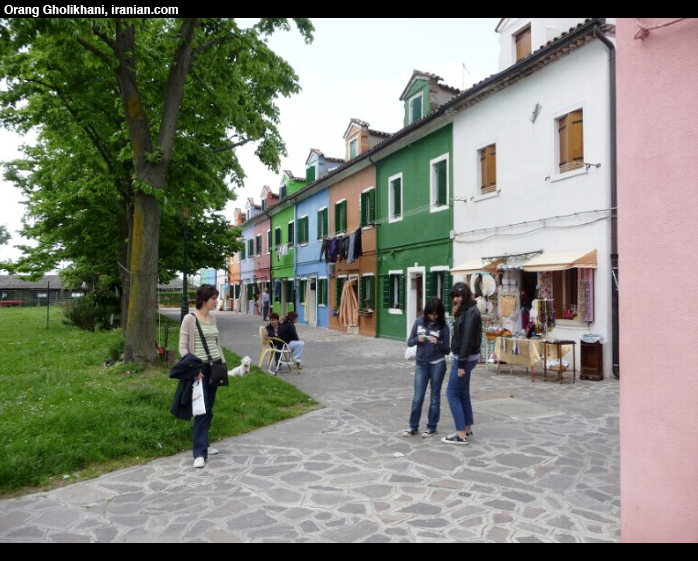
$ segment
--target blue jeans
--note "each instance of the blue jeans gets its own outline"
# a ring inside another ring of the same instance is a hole
[[[458,378],[458,361],[456,356],[454,359],[446,392],[447,400],[449,404],[455,425],[456,431],[465,431],[466,427],[473,425],[473,413],[470,395],[470,381],[472,370],[477,366],[478,360],[470,361],[466,363],[465,374],[462,378]]]
[[[435,364],[417,362],[415,370],[414,385],[414,394],[409,422],[411,430],[418,430],[422,409],[428,383],[430,386],[431,390],[427,429],[436,430],[440,419],[440,412],[441,390],[446,371],[446,362],[445,360]]]
[[[205,378],[203,379],[204,391],[204,400],[206,407],[206,415],[194,416],[193,439],[193,454],[194,458],[201,457],[207,458],[207,450],[209,446],[209,429],[213,416],[212,410],[214,405],[217,390],[217,386],[209,385],[210,367],[205,363],[203,370]]]
[[[303,341],[296,340],[288,342],[288,345],[292,352],[293,356],[296,361],[300,361],[302,353],[304,349],[305,344]]]

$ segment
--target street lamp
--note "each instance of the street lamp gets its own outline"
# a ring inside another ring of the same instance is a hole
[[[184,225],[184,242],[183,246],[184,250],[183,269],[183,287],[181,311],[180,323],[184,320],[185,316],[189,313],[188,282],[188,221],[190,217],[190,206],[183,205],[180,210],[180,214]]]

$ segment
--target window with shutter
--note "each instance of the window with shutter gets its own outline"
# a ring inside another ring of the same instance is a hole
[[[316,174],[316,170],[315,166],[311,166],[306,169],[306,180],[309,184],[316,180],[315,179]]]
[[[415,122],[422,118],[423,112],[422,94],[421,92],[409,100],[410,124]]]
[[[347,226],[347,213],[346,200],[342,200],[335,204],[335,234],[343,233],[346,232]]]
[[[319,278],[317,285],[317,298],[319,306],[327,306],[328,283],[326,278]]]
[[[358,154],[358,139],[354,139],[350,141],[349,148],[349,158],[351,159],[355,158]]]
[[[335,307],[337,308],[340,306],[344,283],[345,283],[348,277],[337,277],[335,295]]]
[[[256,238],[256,255],[261,257],[262,253],[262,235],[257,235]]]
[[[290,249],[294,246],[295,242],[295,223],[293,222],[289,222],[287,226],[288,239],[289,249]]]
[[[383,277],[382,304],[382,308],[386,309],[390,308],[390,274]]]
[[[323,208],[318,211],[317,216],[317,239],[323,239],[328,237],[328,208]]]
[[[559,169],[561,173],[576,169],[581,168],[584,160],[583,137],[583,110],[580,109],[569,113],[558,119],[559,159]]]
[[[281,231],[281,227],[276,227],[275,230],[275,247],[278,248],[282,245]]]
[[[307,244],[309,240],[309,221],[307,216],[302,216],[298,221],[298,244]]]
[[[361,278],[360,288],[359,303],[359,309],[374,309],[375,305],[374,288],[374,275],[363,275]]]
[[[360,199],[360,207],[361,227],[369,226],[375,223],[375,189],[371,188],[362,193]]]
[[[532,27],[528,26],[515,35],[516,57],[516,61],[520,60],[531,54],[532,50],[531,41],[531,28]]]
[[[402,214],[402,175],[400,174],[389,178],[389,207],[390,211],[389,218],[390,222],[401,220]]]
[[[497,188],[496,179],[496,145],[493,144],[479,150],[480,164],[480,186],[481,194],[485,194],[495,192]]]
[[[431,161],[431,203],[432,207],[441,208],[447,207],[449,203],[448,200],[448,156],[445,155]]]

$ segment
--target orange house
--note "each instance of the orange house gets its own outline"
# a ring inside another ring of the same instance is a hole
[[[376,336],[376,313],[378,279],[376,277],[376,227],[375,220],[376,182],[375,167],[366,159],[366,166],[355,173],[331,185],[329,189],[329,239],[338,241],[338,247],[347,247],[353,237],[352,248],[360,239],[361,254],[356,258],[341,256],[330,266],[329,303],[333,312],[330,318],[330,329],[353,332],[365,336]],[[368,123],[352,118],[344,135],[347,162],[389,137],[389,134],[371,130]],[[356,302],[357,313],[342,313],[343,299]]]

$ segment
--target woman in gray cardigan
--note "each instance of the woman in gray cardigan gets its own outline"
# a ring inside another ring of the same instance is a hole
[[[218,340],[218,331],[215,319],[209,312],[217,309],[217,299],[219,292],[212,284],[202,284],[196,292],[196,311],[185,316],[180,327],[179,352],[182,358],[188,354],[193,354],[203,362],[203,367],[194,380],[203,380],[206,414],[194,417],[193,442],[194,468],[203,468],[207,461],[208,456],[218,454],[218,450],[209,445],[209,429],[213,416],[212,411],[216,396],[217,386],[209,384],[207,380],[210,376],[210,367],[208,363],[208,357],[197,328],[197,319],[200,325],[213,361],[225,362],[223,351]]]

